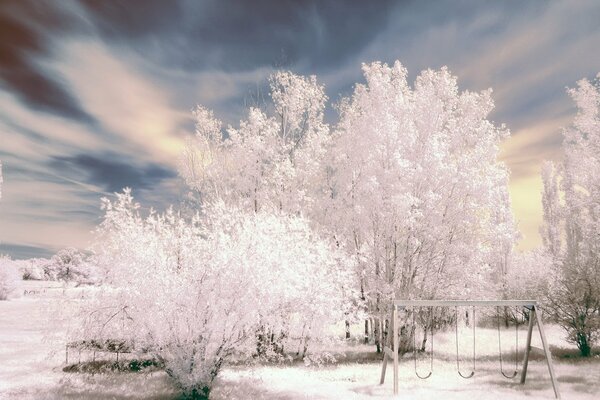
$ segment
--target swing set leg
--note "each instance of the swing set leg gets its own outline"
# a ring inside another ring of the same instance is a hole
[[[398,324],[397,309],[394,305],[391,315],[391,331],[383,344],[383,361],[380,382],[380,384],[384,384],[387,365],[389,356],[393,361],[393,390],[394,395],[398,394],[398,343],[397,326]],[[388,344],[392,344],[391,348],[386,345]]]
[[[523,367],[521,377],[521,384],[525,383],[530,350],[531,350],[531,340],[533,328],[533,325],[537,322],[538,329],[542,343],[543,348],[551,381],[556,398],[561,399],[558,387],[558,383],[553,368],[550,349],[545,334],[544,327],[541,316],[540,317],[534,305],[530,310],[529,325],[526,346]]]
[[[393,380],[394,386],[394,395],[398,394],[398,379],[399,381],[398,372],[398,340],[397,327],[398,323],[397,312],[397,308],[394,304],[392,314],[392,327],[391,331],[393,340],[393,362],[394,382]]]
[[[388,345],[389,343],[389,335],[386,336],[385,335],[382,342],[383,354],[383,361],[380,382],[380,384],[384,384],[386,375],[386,370],[388,361],[388,357],[392,356],[388,353],[389,349]],[[381,320],[382,328],[385,323],[385,321],[386,321],[384,316],[382,316]],[[374,323],[377,324],[380,322],[376,320],[375,319]]]
[[[386,372],[387,362],[387,354],[384,352],[382,368],[380,382],[380,384],[384,384]]]
[[[544,350],[546,358],[548,369],[550,376],[554,392],[557,399],[561,398],[559,393],[558,386],[558,382],[557,382],[552,363],[551,356],[548,343],[545,335],[544,328],[541,318],[536,311],[536,319]]]
[[[524,385],[526,378],[528,365],[531,348],[531,343],[533,328],[535,321],[535,308],[530,308],[528,329],[527,338],[525,348],[524,357],[521,375],[520,383]]]

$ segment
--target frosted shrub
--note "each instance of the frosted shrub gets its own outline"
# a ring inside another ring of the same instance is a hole
[[[253,354],[256,348],[255,333],[263,326],[277,332],[304,332],[301,339],[306,344],[309,337],[316,337],[327,323],[341,319],[345,293],[342,285],[345,281],[343,264],[330,245],[311,232],[303,218],[247,213],[218,204],[209,208],[204,219],[197,215],[188,221],[171,209],[163,214],[151,213],[146,217],[142,217],[128,190],[114,202],[104,201],[106,216],[99,230],[99,245],[95,258],[102,270],[104,287],[82,313],[83,329],[76,333],[80,338],[99,339],[118,338],[135,342],[136,347],[146,349],[165,365],[165,369],[186,396],[193,398],[208,397],[213,383],[223,365],[234,353],[241,356]]]
[[[47,279],[45,272],[45,268],[49,261],[50,260],[38,258],[32,258],[32,259],[16,261],[16,265],[17,264],[23,280],[43,280]]]
[[[43,264],[45,279],[59,281],[83,283],[92,283],[95,279],[93,264],[88,261],[86,255],[74,248],[66,248],[59,251],[47,262]]]
[[[21,278],[19,273],[14,264],[8,257],[0,256],[0,300],[6,300],[15,295],[16,295],[17,291],[21,285]]]

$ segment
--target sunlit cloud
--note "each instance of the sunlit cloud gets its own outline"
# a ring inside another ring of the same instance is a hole
[[[126,62],[97,42],[81,41],[74,41],[64,45],[60,52],[59,61],[52,66],[65,80],[67,84],[76,95],[83,109],[97,120],[103,129],[113,135],[115,140],[129,152],[137,152],[139,156],[144,156],[171,164],[180,153],[184,145],[183,135],[179,125],[191,117],[188,113],[172,109],[168,103],[168,95],[152,84],[152,79],[136,71],[136,66]]]

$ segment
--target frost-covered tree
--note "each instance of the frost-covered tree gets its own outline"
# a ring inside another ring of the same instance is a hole
[[[355,276],[372,312],[379,314],[382,302],[394,297],[423,298],[473,295],[473,291],[481,288],[488,269],[500,269],[508,263],[515,236],[507,189],[507,171],[497,160],[498,144],[509,133],[502,127],[496,127],[486,118],[493,107],[491,91],[459,93],[455,79],[447,70],[422,72],[412,89],[406,81],[406,71],[398,62],[392,67],[379,63],[363,66],[367,83],[357,85],[354,94],[340,104],[340,121],[332,138],[322,118],[326,97],[314,78],[302,78],[289,73],[277,73],[270,80],[275,114],[269,117],[263,110],[252,109],[238,129],[229,128],[225,134],[210,111],[197,108],[197,140],[184,156],[182,172],[188,183],[210,201],[211,196],[223,197],[228,204],[241,205],[244,209],[301,213],[351,253],[359,266]]]
[[[270,77],[272,110],[270,114],[258,108],[250,108],[246,119],[240,122],[239,128],[228,127],[223,133],[221,122],[215,118],[212,112],[201,106],[195,110],[196,126],[196,137],[187,148],[183,156],[180,170],[187,183],[198,192],[207,204],[217,198],[224,200],[227,204],[236,205],[248,210],[267,210],[308,215],[318,198],[322,159],[329,136],[329,127],[323,121],[325,104],[327,99],[322,86],[318,84],[315,77],[301,77],[288,72],[277,72]]]
[[[2,185],[3,181],[2,168],[2,162],[0,159],[0,200],[2,197]]]
[[[66,248],[59,251],[43,266],[45,278],[49,280],[55,280],[69,282],[90,283],[93,279],[93,270],[88,262],[85,254],[74,248]]]
[[[505,282],[506,298],[511,299],[544,299],[548,292],[552,276],[549,272],[547,267],[552,265],[552,256],[542,248],[538,248],[533,250],[522,252],[515,251],[511,256],[510,264],[505,275]]]
[[[554,258],[554,274],[549,299],[550,310],[554,317],[567,332],[570,340],[576,344],[583,356],[589,356],[593,345],[600,335],[600,174],[600,75],[594,83],[585,79],[578,82],[578,87],[568,91],[578,107],[578,112],[571,127],[563,131],[564,161],[557,167],[552,163],[546,163],[542,169],[544,222],[541,231],[545,247]]]
[[[265,110],[254,107],[249,108],[246,118],[235,128],[230,126],[224,131],[221,123],[212,112],[200,106],[193,112],[196,119],[196,135],[184,152],[180,170],[188,185],[200,195],[203,205],[208,205],[218,199],[233,207],[255,212],[259,211],[306,216],[316,229],[320,221],[314,215],[321,212],[320,203],[323,193],[322,187],[324,172],[322,161],[329,143],[329,127],[324,121],[324,111],[327,98],[322,87],[314,76],[304,77],[282,71],[273,74],[269,79],[272,103]],[[266,327],[267,332],[273,328]]]
[[[328,185],[331,199],[325,208],[329,226],[335,226],[336,237],[354,251],[360,263],[359,272],[361,288],[372,312],[376,315],[383,310],[383,304],[394,298],[469,298],[482,289],[489,267],[495,267],[500,255],[511,251],[515,235],[507,188],[508,176],[505,166],[497,160],[499,142],[509,134],[505,127],[497,127],[487,118],[493,107],[490,90],[478,93],[458,91],[456,78],[444,68],[438,71],[426,70],[419,75],[411,88],[407,82],[407,70],[398,62],[391,66],[377,62],[363,66],[366,83],[356,85],[353,95],[341,102],[340,121],[336,129],[330,164],[332,172]]]
[[[29,258],[31,259],[21,260],[15,261],[15,262],[21,274],[23,280],[53,280],[52,276],[46,274],[51,270],[49,266],[51,260],[43,258]]]
[[[21,277],[19,273],[14,261],[7,256],[0,254],[0,300],[6,300],[10,298],[16,294],[18,290],[21,286]]]
[[[95,259],[102,271],[104,287],[82,313],[83,326],[72,334],[76,337],[99,341],[110,339],[125,340],[150,353],[164,364],[167,372],[187,396],[194,398],[207,397],[214,381],[224,363],[233,355],[250,355],[256,352],[256,333],[285,337],[277,345],[299,346],[301,352],[306,352],[309,342],[319,337],[323,329],[342,318],[348,289],[343,256],[330,244],[314,233],[303,218],[244,210],[218,202],[206,208],[205,215],[187,219],[171,209],[162,214],[155,212],[142,216],[128,189],[113,201],[104,200],[105,218],[100,228]]]

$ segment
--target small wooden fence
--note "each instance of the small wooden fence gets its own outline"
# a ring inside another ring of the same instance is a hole
[[[116,354],[116,360],[118,363],[120,354],[130,354],[133,350],[133,345],[127,341],[121,340],[112,340],[108,339],[103,341],[95,340],[86,340],[70,342],[67,343],[65,349],[65,363],[69,365],[69,350],[71,349],[77,351],[78,359],[78,364],[81,363],[81,354],[83,350],[88,353],[92,352],[92,361],[96,361],[96,357],[97,353],[107,353]]]

